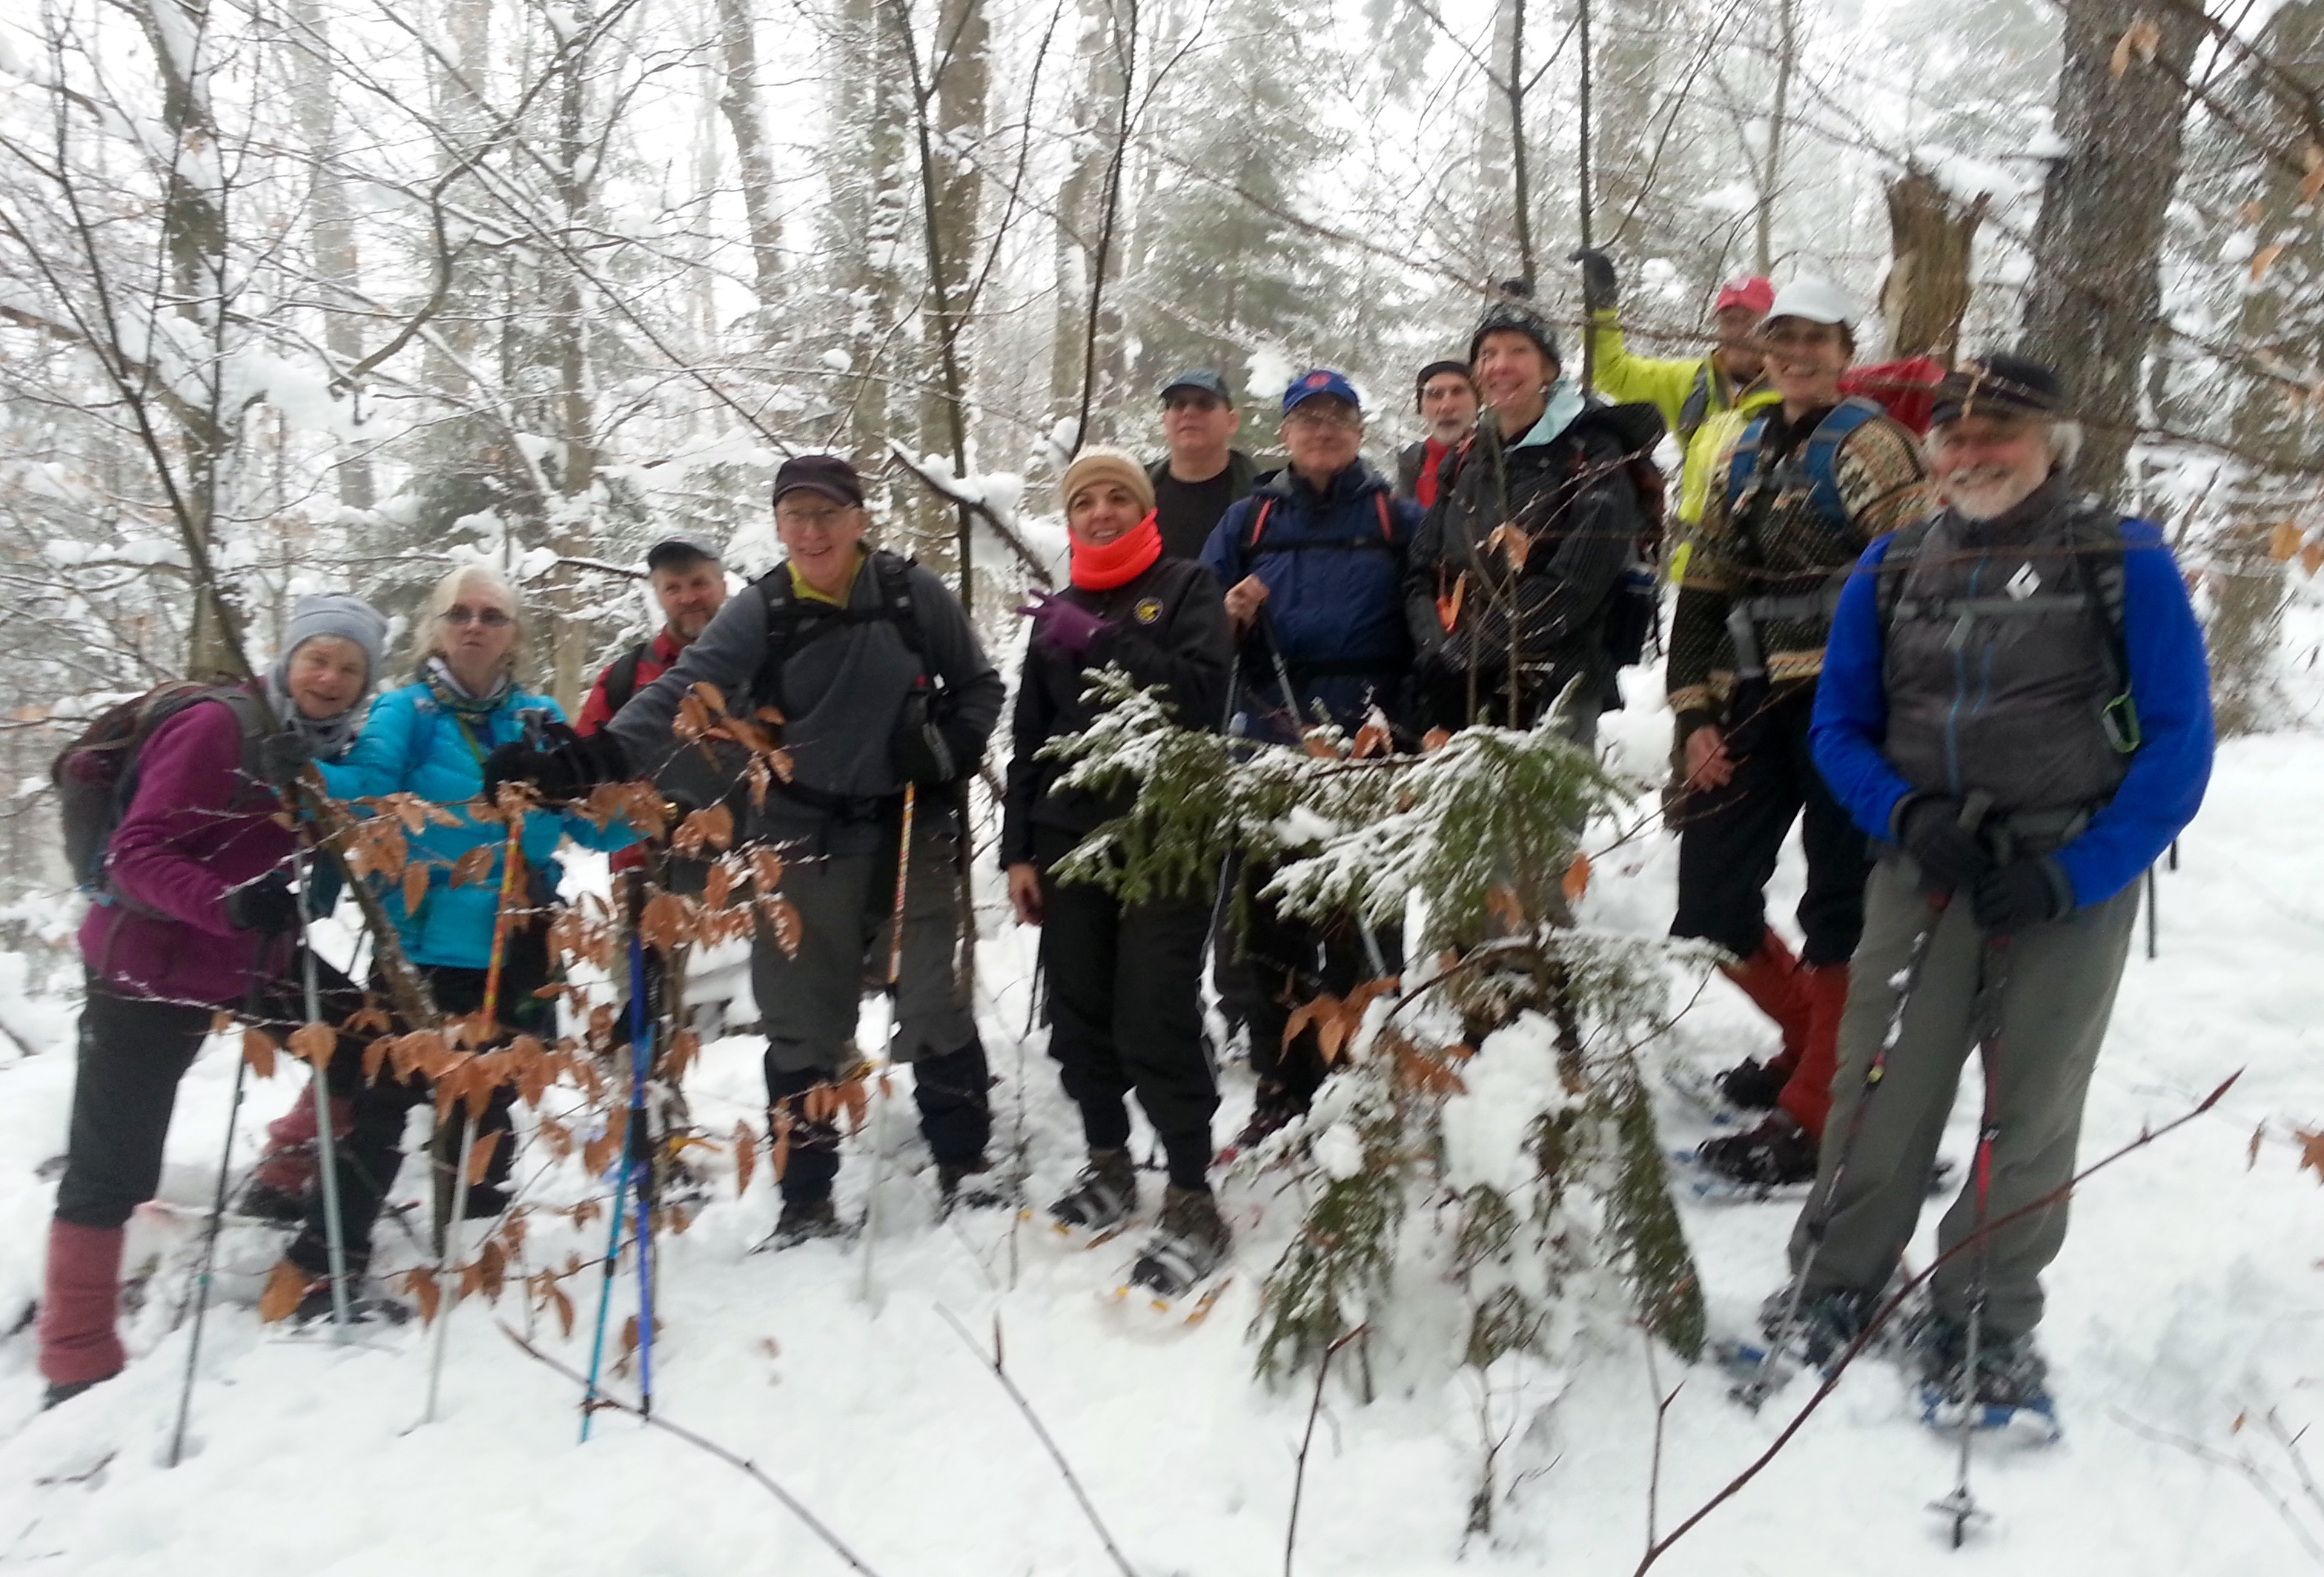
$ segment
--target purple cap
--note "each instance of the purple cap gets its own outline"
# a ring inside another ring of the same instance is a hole
[[[773,488],[773,500],[777,504],[787,493],[798,490],[813,491],[844,505],[860,506],[865,502],[861,481],[853,466],[844,458],[830,455],[806,455],[787,458],[778,469]]]

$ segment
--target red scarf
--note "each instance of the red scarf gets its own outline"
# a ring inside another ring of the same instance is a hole
[[[1423,459],[1419,474],[1415,484],[1415,499],[1425,511],[1433,506],[1437,493],[1439,466],[1452,446],[1443,444],[1432,437],[1425,440]]]
[[[1106,544],[1094,546],[1077,538],[1072,539],[1070,578],[1074,586],[1085,590],[1106,591],[1123,586],[1148,569],[1159,558],[1163,548],[1155,512],[1150,511],[1136,528]]]

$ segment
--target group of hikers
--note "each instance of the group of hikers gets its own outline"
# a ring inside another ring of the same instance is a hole
[[[2070,390],[2025,354],[1857,367],[1856,309],[1828,283],[1736,279],[1716,295],[1707,355],[1655,361],[1625,346],[1612,262],[1581,253],[1591,387],[1526,288],[1494,294],[1461,356],[1429,363],[1413,386],[1424,432],[1385,476],[1362,457],[1373,410],[1340,371],[1303,372],[1280,394],[1279,465],[1235,447],[1240,418],[1224,377],[1195,368],[1160,389],[1163,457],[1084,447],[1056,482],[1071,543],[1068,583],[1019,609],[1031,627],[1010,717],[999,857],[1015,918],[1039,929],[1051,1054],[1083,1125],[1087,1164],[1047,1213],[1074,1232],[1120,1231],[1140,1209],[1129,1097],[1151,1125],[1167,1179],[1133,1279],[1167,1298],[1193,1288],[1230,1252],[1213,1187],[1220,1084],[1203,1001],[1204,959],[1257,1078],[1248,1144],[1297,1120],[1327,1075],[1314,1027],[1286,1034],[1300,1004],[1401,968],[1401,934],[1285,916],[1261,897],[1269,871],[1229,871],[1247,901],[1124,900],[1056,869],[1124,801],[1067,787],[1043,747],[1093,723],[1100,669],[1162,691],[1180,727],[1296,744],[1305,728],[1385,724],[1399,750],[1466,726],[1550,727],[1586,750],[1656,627],[1665,508],[1675,526],[1667,665],[1679,853],[1675,935],[1717,945],[1726,974],[1774,1023],[1781,1049],[1720,1074],[1720,1098],[1762,1119],[1702,1148],[1702,1165],[1757,1188],[1809,1182],[1783,1315],[1814,1356],[1863,1330],[1912,1233],[1969,1052],[1986,1059],[1981,1164],[1939,1229],[1941,1250],[2054,1191],[2070,1176],[2084,1096],[2127,951],[2139,879],[2196,811],[2211,761],[2207,659],[2184,585],[2155,528],[2079,496],[2066,480],[2080,438]],[[651,777],[675,800],[741,806],[747,839],[779,845],[796,936],[761,924],[752,955],[770,1128],[786,1137],[777,1246],[845,1231],[832,1200],[842,1137],[830,1089],[860,1072],[857,1019],[867,982],[892,988],[891,1060],[906,1065],[945,1209],[1017,1204],[991,1164],[990,1076],[964,969],[965,795],[1009,698],[964,606],[936,575],[871,542],[863,480],[844,459],[806,454],[779,466],[771,503],[782,562],[733,593],[715,545],[671,536],[646,558],[664,626],[601,674],[575,724],[520,683],[529,615],[514,586],[482,564],[447,573],[412,632],[410,681],[364,706],[387,660],[384,620],[350,596],[301,602],[263,678],[183,695],[144,723],[80,935],[89,975],[68,1157],[51,1229],[39,1342],[52,1405],[122,1369],[115,1317],[124,1221],[155,1190],[174,1089],[221,1008],[260,1025],[299,1026],[309,969],[330,1022],[346,1023],[365,993],[306,949],[304,924],[335,896],[300,863],[279,784],[310,761],[339,800],[408,792],[449,811],[410,839],[430,872],[421,898],[383,881],[378,901],[440,1004],[520,1028],[549,1014],[546,927],[521,927],[493,957],[506,848],[519,847],[528,907],[546,904],[565,839],[634,862],[631,832],[574,813],[596,785]],[[311,1308],[328,1305],[331,1198],[349,1280],[359,1278],[420,1075],[366,1077],[352,1031],[327,1070],[337,1187],[314,1186],[311,1110],[284,1119],[244,1200],[302,1223],[288,1251]],[[2005,1401],[2040,1391],[2041,1274],[2063,1240],[2063,1200],[2020,1216],[1938,1276],[1914,1347],[1927,1370]],[[680,707],[700,685],[778,715],[789,772],[756,805],[706,769]],[[1764,893],[1794,821],[1807,856],[1796,949],[1768,923]],[[538,796],[517,837],[475,808],[512,782]],[[512,1142],[496,1144],[468,1210],[501,1211]],[[1666,431],[1683,456],[1674,503],[1652,459]],[[488,844],[490,865],[455,883],[453,863]],[[505,1092],[479,1127],[507,1132]]]

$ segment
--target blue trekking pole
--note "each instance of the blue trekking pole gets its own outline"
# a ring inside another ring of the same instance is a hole
[[[584,1404],[580,1440],[587,1442],[595,1406],[610,1304],[628,1202],[633,1187],[638,1200],[640,1293],[639,1341],[642,1416],[650,1416],[651,1404],[652,1302],[650,1195],[651,1154],[647,1133],[646,1084],[652,1059],[646,1010],[644,945],[638,921],[641,908],[638,874],[632,873],[631,908],[632,920],[630,942],[632,1084],[622,1163],[617,1183]]]

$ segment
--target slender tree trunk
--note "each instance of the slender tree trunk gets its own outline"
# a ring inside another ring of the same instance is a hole
[[[309,182],[309,244],[315,278],[325,293],[353,287],[360,281],[360,260],[356,233],[344,184],[333,165],[337,154],[335,86],[329,52],[329,23],[318,0],[290,0],[290,15],[295,30],[293,53],[294,107],[310,165]],[[359,453],[343,456],[333,467],[339,502],[348,508],[369,510],[375,503],[374,480],[369,460]],[[324,343],[334,363],[342,369],[362,359],[363,350],[360,319],[352,313],[325,305]]]
[[[1776,75],[1761,171],[1759,198],[1755,216],[1755,271],[1763,277],[1773,273],[1773,226],[1780,180],[1791,85],[1797,60],[1795,0],[1777,0],[1777,47]]]
[[[1508,74],[1503,88],[1509,124],[1514,226],[1521,275],[1528,281],[1538,283],[1532,224],[1529,160],[1526,112],[1526,76],[1524,34],[1527,0],[1509,0]]]
[[[2102,495],[2113,495],[2122,483],[2125,458],[2140,426],[2141,371],[2160,309],[2159,259],[2167,210],[2180,181],[2186,94],[2181,85],[2199,39],[2200,23],[2170,7],[2143,9],[2140,0],[2071,0],[2063,12],[2063,52],[2054,123],[2068,150],[2050,165],[2032,244],[2035,265],[2023,318],[2024,339],[2032,352],[2056,365],[2074,392],[2087,433],[2075,479]],[[2131,54],[2120,77],[2111,69],[2117,41],[2142,21],[2157,28],[2157,50],[2152,62]]]
[[[755,347],[763,354],[778,338],[783,289],[780,217],[775,207],[776,171],[766,136],[757,86],[759,69],[753,16],[748,0],[716,0],[721,78],[718,103],[736,148],[739,185],[746,219],[752,259],[752,281],[758,305],[752,337]]]

